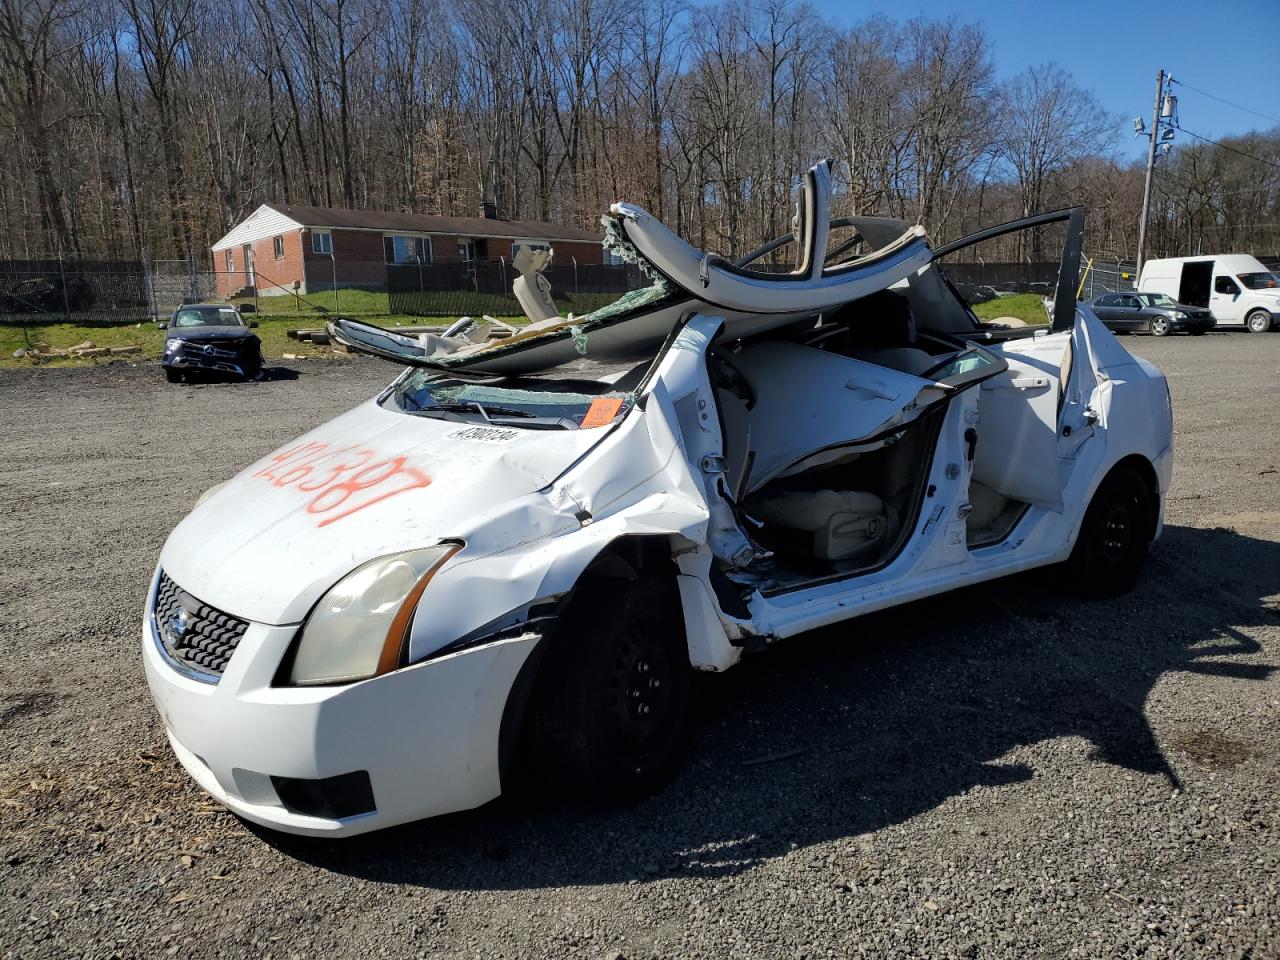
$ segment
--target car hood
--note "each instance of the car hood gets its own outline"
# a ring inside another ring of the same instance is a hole
[[[239,326],[203,326],[195,327],[170,328],[166,335],[171,338],[176,338],[191,341],[200,341],[218,339],[252,338],[256,336],[250,329]]]
[[[444,538],[460,537],[501,512],[494,507],[543,488],[610,431],[601,429],[547,431],[490,426],[480,422],[407,415],[371,401],[299,438],[252,465],[214,491],[174,529],[163,549],[160,564],[177,584],[199,600],[241,617],[268,624],[299,623],[323,592],[356,567],[372,558],[431,545]],[[486,538],[516,542],[528,534],[514,526],[509,530],[486,530]]]

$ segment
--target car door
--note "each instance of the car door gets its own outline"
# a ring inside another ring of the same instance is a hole
[[[1146,319],[1143,315],[1141,300],[1133,294],[1121,294],[1116,296],[1116,305],[1112,312],[1113,316],[1112,323],[1108,325],[1118,331],[1133,331],[1146,329]]]
[[[1243,295],[1239,284],[1228,275],[1218,275],[1214,278],[1209,307],[1217,323],[1240,325],[1244,320],[1242,305]]]
[[[1007,498],[1061,510],[1063,479],[1059,471],[1060,425],[1065,391],[1077,342],[1083,350],[1088,346],[1077,334],[1075,297],[1083,232],[1083,208],[1072,208],[1004,224],[954,242],[935,251],[935,259],[947,257],[977,243],[1023,230],[1035,230],[1060,221],[1067,226],[1049,329],[1029,327],[1005,331],[975,331],[973,338],[981,338],[986,349],[1007,363],[1006,371],[981,383],[973,477]]]
[[[1109,294],[1098,298],[1093,305],[1094,314],[1110,329],[1115,329],[1116,312],[1119,296],[1115,294]]]

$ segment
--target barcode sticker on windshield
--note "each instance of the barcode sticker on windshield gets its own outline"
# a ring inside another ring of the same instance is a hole
[[[495,443],[508,443],[519,437],[519,430],[482,426],[475,426],[454,431],[447,436],[451,439],[456,439]]]

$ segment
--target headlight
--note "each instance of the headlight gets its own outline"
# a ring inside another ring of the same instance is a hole
[[[457,544],[443,544],[430,548],[391,555],[363,564],[329,590],[314,608],[303,627],[294,653],[289,679],[292,684],[301,685],[347,682],[374,676],[397,668],[416,606],[432,575],[461,547]]]
[[[172,351],[177,350],[182,341],[176,338],[168,338],[166,341],[166,351]]]
[[[1173,314],[1173,318],[1179,320],[1186,319],[1188,315],[1184,312],[1180,311],[1175,311]]]

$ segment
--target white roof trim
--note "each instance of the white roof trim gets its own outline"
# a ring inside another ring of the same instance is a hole
[[[305,225],[274,209],[267,204],[263,204],[214,244],[211,249],[216,252],[293,230],[303,229]]]

